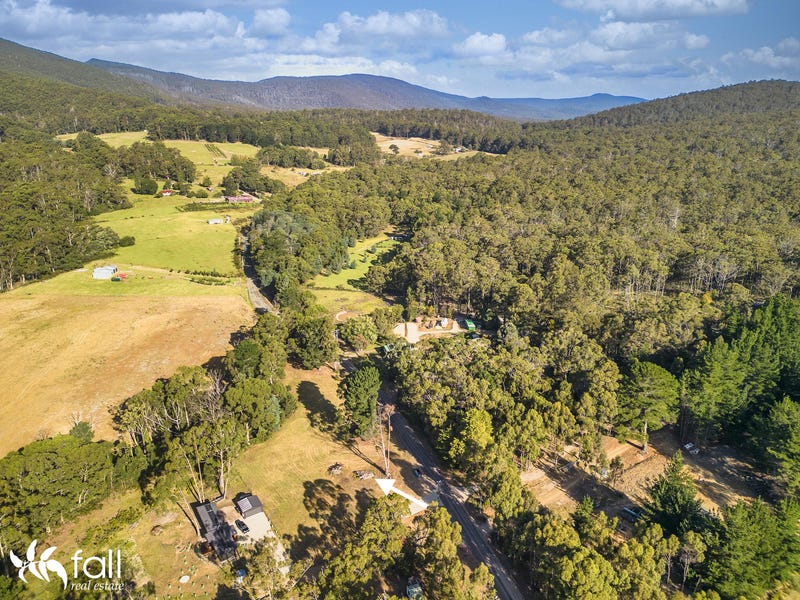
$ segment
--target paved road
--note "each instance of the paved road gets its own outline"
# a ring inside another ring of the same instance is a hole
[[[496,593],[501,600],[523,600],[527,598],[514,579],[509,570],[490,543],[488,527],[479,525],[471,516],[464,505],[467,495],[465,491],[457,486],[449,484],[438,465],[438,461],[433,452],[423,441],[404,416],[396,411],[392,416],[392,428],[397,438],[418,463],[435,481],[439,481],[439,501],[448,511],[454,520],[460,524],[462,531],[462,539],[474,557],[486,564],[494,576]]]
[[[261,312],[265,311],[272,312],[277,312],[274,306],[267,297],[262,294],[258,285],[256,273],[250,257],[250,248],[249,241],[246,236],[242,236],[242,254],[243,268],[246,278],[246,283],[248,292],[251,302],[256,310]]]

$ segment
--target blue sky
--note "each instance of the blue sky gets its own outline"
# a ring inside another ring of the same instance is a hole
[[[0,0],[0,37],[82,61],[94,57],[209,78],[253,81],[278,75],[309,75],[367,73],[391,76],[431,88],[469,96],[518,97],[570,97],[602,92],[651,98],[756,79],[800,79],[800,0],[533,0],[390,3],[361,0],[344,1],[238,0]]]

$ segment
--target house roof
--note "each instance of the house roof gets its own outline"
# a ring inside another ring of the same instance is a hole
[[[244,515],[251,514],[255,512],[263,512],[263,505],[259,498],[254,495],[250,494],[241,497],[235,500],[235,503],[240,513]]]
[[[197,515],[201,525],[201,532],[212,548],[217,556],[221,560],[226,560],[232,556],[236,550],[236,542],[234,538],[235,533],[232,526],[226,522],[222,514],[213,502],[207,502],[193,506]]]

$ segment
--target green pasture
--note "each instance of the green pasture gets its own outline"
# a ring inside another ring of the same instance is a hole
[[[359,280],[365,276],[370,266],[382,255],[389,251],[399,243],[391,238],[385,233],[378,236],[360,241],[352,248],[348,249],[351,264],[355,262],[354,268],[345,268],[340,273],[320,274],[311,281],[311,287],[328,289],[359,291],[351,282]]]
[[[352,248],[348,249],[351,263],[355,262],[354,268],[345,268],[340,273],[322,274],[318,275],[308,284],[307,289],[314,293],[318,303],[334,314],[345,311],[350,312],[367,313],[386,305],[381,299],[367,292],[358,289],[352,284],[364,277],[372,263],[399,243],[391,238],[385,233],[375,237],[360,241]]]
[[[239,295],[247,299],[246,284],[240,279],[212,278],[222,285],[210,285],[191,281],[212,281],[211,277],[205,280],[195,276],[170,272],[168,270],[148,268],[110,258],[104,261],[95,261],[84,268],[60,274],[50,279],[26,285],[5,294],[10,297],[17,296],[61,295],[66,296],[224,296]],[[128,276],[123,281],[97,280],[92,278],[93,268],[106,264],[116,264],[120,273]]]
[[[96,220],[97,224],[111,227],[120,237],[133,236],[137,240],[134,246],[118,248],[114,260],[122,263],[177,270],[214,272],[226,275],[235,275],[237,271],[234,264],[233,252],[237,237],[235,226],[226,223],[215,225],[208,224],[208,219],[223,218],[226,213],[234,219],[250,215],[240,210],[180,211],[181,207],[192,200],[182,197],[170,197],[158,198],[133,196],[134,207],[100,215]]]

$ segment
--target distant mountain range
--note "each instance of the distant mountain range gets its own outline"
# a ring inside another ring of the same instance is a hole
[[[323,108],[355,108],[373,110],[384,110],[424,108],[470,110],[516,120],[539,120],[566,119],[641,102],[642,98],[601,94],[585,97],[558,99],[526,98],[472,98],[440,92],[388,77],[360,74],[337,76],[291,77],[276,77],[255,82],[225,81],[203,79],[177,73],[169,73],[126,64],[93,59],[83,63],[0,39],[0,70],[67,83],[82,87],[146,98],[158,102],[237,106],[268,110],[289,110]]]
[[[276,77],[254,82],[226,81],[203,79],[177,73],[168,73],[126,64],[92,59],[87,64],[112,73],[140,81],[177,97],[197,102],[211,102],[232,105],[242,105],[271,110],[281,110],[327,108],[355,108],[371,110],[386,110],[423,108],[472,110],[510,119],[533,120],[565,119],[644,101],[642,98],[597,94],[587,97],[556,99],[526,98],[471,98],[445,93],[411,84],[395,78],[363,74],[336,76]]]

